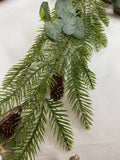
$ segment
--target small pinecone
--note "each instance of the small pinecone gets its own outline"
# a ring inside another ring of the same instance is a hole
[[[64,91],[63,80],[63,76],[59,75],[61,74],[55,74],[57,75],[53,75],[54,83],[55,84],[51,84],[50,88],[51,90],[50,95],[51,99],[53,99],[55,101],[59,100],[63,97]]]
[[[16,126],[20,123],[21,119],[21,115],[20,117],[21,113],[20,112],[14,113],[15,112],[11,113],[10,117],[6,120],[0,125],[0,135],[2,136],[3,140],[9,139],[10,138],[14,135],[16,128]]]
[[[68,159],[71,160],[79,160],[80,158],[77,154],[74,156],[72,156]]]

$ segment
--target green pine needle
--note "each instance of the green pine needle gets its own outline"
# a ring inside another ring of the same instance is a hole
[[[57,73],[61,74],[64,78],[64,85],[67,95],[69,102],[71,105],[73,110],[80,120],[81,123],[87,130],[92,124],[93,109],[89,95],[89,90],[95,88],[96,80],[95,74],[90,70],[88,66],[88,62],[90,62],[92,55],[94,49],[98,51],[107,45],[107,39],[105,33],[105,26],[108,26],[109,22],[108,18],[105,12],[104,4],[102,0],[98,1],[94,0],[71,0],[72,3],[76,11],[80,11],[78,15],[83,19],[86,27],[86,37],[84,41],[62,33],[58,41],[53,42],[49,41],[43,29],[40,29],[39,34],[36,38],[34,43],[28,52],[26,56],[9,70],[4,79],[0,91],[0,112],[1,114],[7,111],[8,109],[20,104],[26,100],[28,101],[23,108],[22,115],[22,120],[20,125],[18,126],[15,134],[12,138],[5,142],[5,148],[7,149],[8,153],[4,159],[7,160],[14,160],[12,159],[21,160],[34,160],[38,149],[40,151],[40,144],[44,142],[45,126],[48,116],[50,122],[51,128],[53,132],[53,137],[55,137],[60,146],[66,150],[71,150],[73,142],[73,135],[67,111],[65,110],[62,102],[49,99],[50,87],[52,80],[52,76]],[[53,21],[58,18],[54,10],[51,15]]]
[[[92,110],[91,104],[91,100],[89,98],[88,90],[86,86],[85,82],[81,74],[81,72],[76,62],[76,61],[73,60],[75,56],[74,54],[71,58],[71,62],[68,68],[67,73],[66,88],[67,93],[68,91],[68,97],[70,104],[74,107],[72,108],[76,113],[78,117],[80,117],[81,122],[85,127],[87,130],[92,124],[92,120],[91,115],[93,115]]]
[[[58,101],[59,102],[55,102],[51,100],[46,100],[47,105],[49,112],[49,117],[51,126],[51,129],[55,130],[54,131],[54,136],[57,135],[57,140],[64,149],[68,151],[69,150],[71,150],[73,142],[72,133],[70,125],[70,120],[69,122],[68,116],[66,112],[66,110],[62,109],[63,107],[63,103]]]

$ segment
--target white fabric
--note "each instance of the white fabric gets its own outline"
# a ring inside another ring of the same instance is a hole
[[[49,127],[47,127],[47,132],[45,136],[45,144],[41,144],[41,152],[39,152],[36,158],[38,160],[67,160],[71,155],[78,154],[82,160],[120,160],[120,96],[120,44],[119,40],[120,32],[120,17],[112,13],[112,9],[110,8],[108,13],[110,18],[110,25],[105,32],[108,38],[108,44],[107,48],[102,49],[99,53],[93,53],[93,57],[89,65],[92,70],[96,73],[97,80],[97,84],[95,90],[90,92],[91,98],[93,103],[94,113],[94,124],[90,130],[86,130],[80,126],[79,122],[71,112],[69,112],[72,124],[74,135],[74,144],[72,149],[70,152],[66,152],[59,148],[55,141],[50,137],[52,136],[49,130]],[[18,60],[22,59],[33,43],[39,27],[43,25],[43,23],[39,21],[39,8],[42,0],[6,0],[0,4],[0,84],[1,84],[5,74],[10,67],[18,62]],[[49,0],[49,3],[52,9],[53,8],[55,0]],[[64,103],[67,108],[69,108],[69,104],[64,96]]]

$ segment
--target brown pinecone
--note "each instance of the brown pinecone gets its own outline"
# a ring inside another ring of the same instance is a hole
[[[21,113],[22,109],[21,107],[23,106],[18,106],[13,109],[15,110],[12,110],[12,109],[4,114],[0,117],[2,120],[0,122],[0,135],[2,136],[3,140],[5,140],[11,138],[15,133],[17,125],[20,123],[21,119]]]
[[[50,95],[51,99],[53,99],[55,101],[60,100],[63,96],[64,92],[63,77],[63,76],[57,73],[56,75],[53,75],[53,80],[55,81],[51,84],[50,88],[51,90]]]
[[[69,160],[79,160],[80,158],[77,154],[76,155],[69,158]]]

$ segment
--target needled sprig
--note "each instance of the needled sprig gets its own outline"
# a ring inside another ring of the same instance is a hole
[[[4,160],[29,160],[27,159],[34,160],[38,149],[40,151],[40,144],[44,142],[44,137],[46,130],[45,124],[49,122],[54,136],[61,147],[68,151],[72,148],[73,140],[73,135],[68,113],[67,110],[72,110],[77,116],[77,120],[79,119],[81,124],[87,129],[91,126],[93,122],[92,118],[93,114],[93,109],[89,95],[89,90],[95,89],[96,79],[95,74],[90,70],[88,63],[91,59],[94,48],[98,51],[107,45],[107,39],[104,30],[105,25],[108,26],[109,21],[106,15],[103,1],[89,0],[65,0],[67,1],[57,0],[55,6],[55,10],[50,14],[48,2],[43,2],[40,8],[40,13],[41,19],[45,22],[43,29],[39,29],[39,34],[36,39],[25,58],[20,61],[9,70],[4,79],[0,93],[0,110],[2,115],[6,110],[20,104],[26,100],[27,102],[23,109],[21,116],[21,122],[17,127],[14,136],[4,142],[4,146],[8,154],[4,158]],[[64,96],[64,92],[64,88],[70,104],[66,111],[60,99]]]

